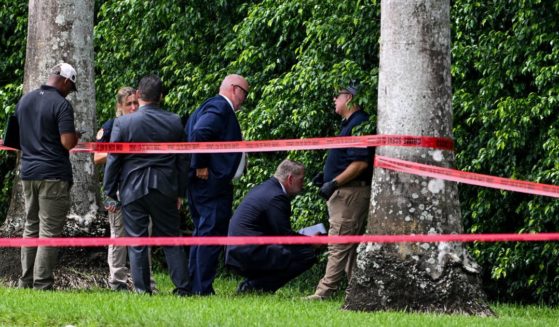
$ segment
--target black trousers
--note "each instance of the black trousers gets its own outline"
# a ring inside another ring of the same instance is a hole
[[[164,195],[155,189],[151,189],[147,195],[122,207],[124,224],[127,235],[131,237],[148,237],[148,230],[150,215],[153,223],[152,232],[152,236],[180,236],[180,218],[177,206],[177,198],[170,198]],[[182,246],[164,246],[163,249],[171,279],[175,286],[175,292],[181,294],[189,292],[188,266],[187,261],[186,254]],[[128,251],[130,262],[132,278],[136,291],[151,293],[150,280],[150,271],[147,246],[129,246]]]
[[[300,275],[312,267],[317,262],[317,258],[315,249],[306,245],[295,245],[290,247],[291,253],[290,262],[284,269],[276,270],[261,270],[257,268],[249,269],[237,269],[237,272],[247,279],[243,282],[250,284],[247,286],[251,289],[262,292],[273,293],[293,279]]]

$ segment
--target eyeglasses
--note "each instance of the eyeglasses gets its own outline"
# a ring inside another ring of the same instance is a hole
[[[244,93],[244,97],[246,98],[248,94],[248,91],[244,88],[241,86],[236,84],[232,84],[233,87],[237,87],[243,91]]]

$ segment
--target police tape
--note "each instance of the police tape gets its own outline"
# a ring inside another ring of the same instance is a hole
[[[250,141],[204,142],[147,143],[111,143],[91,142],[79,143],[71,152],[78,152],[132,153],[137,154],[188,153],[219,153],[288,151],[295,150],[314,150],[344,148],[360,148],[384,146],[424,147],[445,150],[454,150],[454,141],[449,138],[421,136],[395,135],[366,135],[364,136],[346,136],[319,138],[286,139],[274,140]],[[0,150],[16,150],[1,145]]]
[[[171,237],[75,238],[0,238],[0,247],[35,247],[39,246],[62,247],[95,247],[111,245],[122,246],[179,246],[202,245],[254,245],[277,244],[337,244],[360,243],[445,242],[514,242],[537,241],[559,241],[559,233],[531,233],[527,234],[440,234],[418,235],[356,235],[334,236],[289,236],[229,237],[223,236],[201,237]],[[371,135],[363,136],[260,141],[165,143],[81,143],[76,147],[75,152],[151,153],[207,153],[252,152],[303,150],[326,149],[354,147],[399,146],[424,147],[446,150],[453,150],[453,141],[447,138],[423,137],[396,135]],[[559,197],[559,186],[516,180],[460,171],[453,169],[433,166],[380,156],[375,157],[375,166],[396,171],[481,186],[553,197]]]
[[[118,238],[96,237],[62,238],[0,238],[0,247],[36,247],[40,246],[53,247],[99,247],[111,245],[120,246],[190,246],[194,245],[201,246],[250,245],[262,245],[279,244],[290,245],[370,243],[430,243],[453,242],[508,242],[559,241],[559,233],[524,233],[522,234],[432,234],[410,235],[348,235],[326,236],[215,236],[173,237],[124,237]]]
[[[0,145],[0,150],[13,151],[17,151],[17,149],[9,147],[3,145],[3,140],[0,140],[0,143],[1,141],[2,145]]]
[[[381,156],[376,156],[374,163],[376,167],[417,175],[441,179],[468,184],[491,188],[518,192],[559,198],[559,186],[512,179],[462,171],[453,169],[428,165]]]

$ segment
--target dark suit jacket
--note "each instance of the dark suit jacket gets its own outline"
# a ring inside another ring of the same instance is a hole
[[[228,236],[276,236],[299,235],[291,229],[290,217],[291,213],[291,200],[283,190],[278,180],[274,176],[251,190],[236,210],[229,224]],[[280,245],[249,245],[247,246],[227,246],[226,255],[226,264],[241,270],[280,270],[286,268],[290,262],[291,258],[290,246]]]
[[[236,116],[232,108],[223,96],[219,95],[209,99],[200,106],[189,118],[185,128],[188,142],[229,141],[241,141],[242,137],[241,130]],[[209,168],[210,179],[215,179],[230,182],[234,176],[240,162],[242,153],[216,153],[214,154],[194,154],[191,156],[190,169],[193,171],[198,168]],[[216,185],[210,182],[209,185]]]
[[[186,192],[187,164],[187,155],[168,153],[170,154],[108,154],[104,178],[104,193],[115,200],[118,189],[121,203],[125,205],[148,194],[149,189],[155,189],[167,196],[175,198],[184,197]],[[137,112],[122,116],[115,120],[111,134],[110,142],[181,142],[186,141],[180,117],[177,115],[152,105],[146,105],[139,108]]]

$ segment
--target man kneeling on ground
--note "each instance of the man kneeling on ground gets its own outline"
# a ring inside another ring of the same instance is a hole
[[[230,222],[228,236],[276,236],[299,235],[291,229],[290,217],[291,213],[291,200],[302,191],[304,180],[304,165],[290,160],[284,160],[278,167],[273,177],[252,189],[244,199],[235,212]],[[265,245],[227,246],[225,264],[247,279],[240,283],[237,289],[237,293],[257,292],[273,293],[284,285],[310,268],[317,260],[314,246],[306,245],[286,245],[273,244]]]

